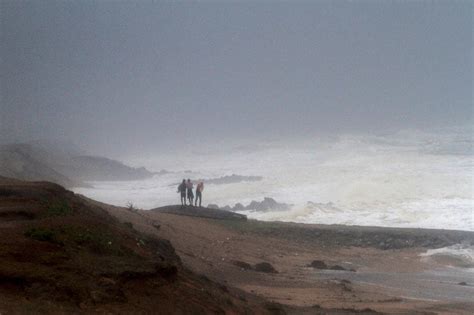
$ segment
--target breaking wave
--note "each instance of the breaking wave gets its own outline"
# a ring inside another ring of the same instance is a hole
[[[262,176],[261,180],[219,184],[207,184],[203,195],[205,204],[232,205],[239,203],[247,204],[254,200],[270,197],[278,201],[294,205],[290,211],[244,211],[250,218],[311,223],[363,225],[452,229],[474,231],[474,168],[472,128],[452,128],[428,132],[410,130],[388,135],[346,135],[326,137],[309,137],[303,140],[229,141],[221,144],[202,146],[185,154],[177,151],[146,158],[141,157],[128,160],[134,164],[157,170],[166,169],[172,173],[158,175],[148,180],[133,182],[92,182],[93,188],[81,188],[76,191],[101,201],[122,205],[132,201],[138,207],[147,209],[177,203],[179,199],[172,184],[183,178],[217,178],[234,174],[245,176]]]

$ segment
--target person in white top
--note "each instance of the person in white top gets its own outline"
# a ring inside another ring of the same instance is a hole
[[[191,206],[193,205],[194,197],[193,188],[193,184],[189,178],[186,183],[187,193],[187,197]]]

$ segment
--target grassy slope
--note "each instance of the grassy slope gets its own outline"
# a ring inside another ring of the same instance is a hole
[[[168,241],[137,232],[132,226],[119,222],[96,204],[90,203],[57,185],[43,182],[30,183],[0,178],[0,270],[0,310],[1,314],[18,313],[41,313],[100,312],[131,313],[157,311],[164,313],[246,313],[252,310],[267,314],[271,311],[263,300],[250,297],[192,273],[183,267],[173,248]]]

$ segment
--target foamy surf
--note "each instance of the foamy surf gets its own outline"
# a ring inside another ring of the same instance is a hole
[[[469,271],[474,272],[474,246],[467,244],[456,244],[456,245],[435,249],[430,249],[419,255],[424,259],[430,260],[431,259],[453,267],[467,268]]]
[[[216,178],[233,174],[264,177],[261,181],[243,182],[227,184],[207,184],[203,196],[203,204],[233,205],[237,203],[248,204],[253,200],[260,201],[266,196],[294,206],[288,211],[248,211],[239,212],[256,219],[312,223],[396,227],[451,229],[474,231],[474,166],[472,150],[472,136],[469,127],[434,132],[406,131],[384,136],[352,135],[327,138],[313,138],[301,141],[266,140],[264,146],[258,144],[263,141],[227,143],[191,150],[192,154],[177,152],[171,152],[148,158],[135,158],[132,164],[145,166],[154,170],[165,169],[173,172],[142,181],[132,182],[92,182],[93,188],[79,188],[74,190],[92,198],[122,206],[131,201],[137,207],[148,209],[180,202],[174,184],[185,178]]]

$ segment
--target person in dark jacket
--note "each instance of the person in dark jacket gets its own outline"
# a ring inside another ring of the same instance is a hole
[[[187,187],[185,179],[184,178],[182,182],[178,187],[178,191],[176,192],[180,193],[181,197],[181,204],[182,206],[186,206],[186,193]]]

